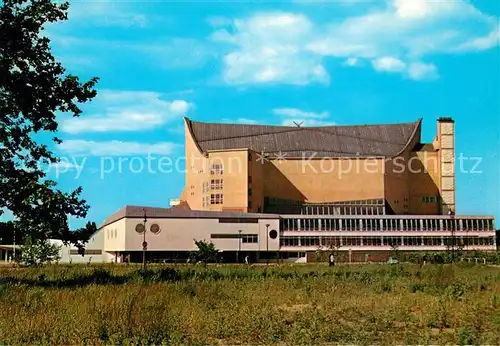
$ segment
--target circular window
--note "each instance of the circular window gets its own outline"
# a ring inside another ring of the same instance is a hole
[[[142,234],[145,230],[145,226],[141,223],[140,223],[136,225],[135,230],[138,233]]]
[[[160,232],[160,228],[158,224],[152,224],[150,227],[150,231],[155,234],[158,234]]]
[[[276,239],[278,235],[277,231],[275,230],[271,230],[269,233],[269,237],[272,239]]]

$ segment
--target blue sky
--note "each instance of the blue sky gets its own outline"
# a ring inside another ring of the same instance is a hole
[[[455,118],[457,155],[482,158],[475,174],[457,172],[457,214],[492,214],[499,218],[499,93],[500,83],[499,30],[500,2],[490,0],[431,2],[420,0],[354,1],[277,1],[155,1],[145,2],[79,1],[72,4],[68,21],[46,27],[55,54],[70,72],[85,78],[99,76],[99,94],[93,102],[83,106],[84,114],[79,120],[61,116],[61,137],[65,143],[52,147],[61,156],[74,158],[82,168],[80,175],[70,164],[62,165],[60,175],[54,170],[49,174],[57,179],[61,188],[68,191],[80,185],[84,187],[84,197],[92,207],[87,218],[100,223],[106,216],[127,204],[168,206],[169,199],[178,197],[184,185],[184,175],[180,173],[132,173],[128,167],[102,175],[100,156],[112,157],[116,165],[119,157],[143,156],[148,153],[176,158],[183,155],[183,116],[202,121],[249,122],[264,124],[281,124],[304,119],[309,125],[405,122],[423,118],[423,140],[429,142],[435,134],[437,117],[448,116]],[[465,170],[471,170],[476,163],[471,160],[465,162]],[[71,222],[75,228],[84,222],[80,220]]]

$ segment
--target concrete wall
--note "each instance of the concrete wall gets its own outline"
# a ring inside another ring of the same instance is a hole
[[[59,254],[60,258],[59,263],[108,263],[114,261],[114,256],[110,254],[103,251],[103,243],[98,240],[101,238],[102,230],[99,230],[90,240],[86,245],[85,248],[87,252],[84,256],[77,254],[77,248],[73,246],[69,245],[64,245],[62,241],[53,239],[49,240],[50,243],[59,246],[60,248]],[[102,253],[98,254],[91,253],[90,255],[88,250],[98,250]]]
[[[146,234],[146,240],[148,244],[148,250],[155,251],[193,251],[197,249],[193,239],[200,240],[212,241],[217,249],[235,251],[238,247],[238,239],[211,239],[210,234],[238,234],[238,230],[242,230],[242,235],[247,234],[258,234],[259,243],[241,243],[241,250],[256,251],[266,251],[266,224],[270,224],[269,230],[276,229],[279,233],[279,223],[278,219],[266,219],[258,220],[258,223],[219,223],[218,219],[180,219],[164,218],[162,219],[149,219],[146,226],[148,230]],[[125,223],[120,223],[120,226],[112,226],[116,223],[109,225],[117,228],[125,226],[122,230],[126,240],[121,248],[112,248],[105,246],[105,251],[142,251],[142,244],[144,235],[136,232],[135,228],[138,223],[142,223],[142,219],[124,219]],[[269,250],[275,251],[279,249],[279,236],[275,239],[268,239]],[[149,231],[150,226],[155,223],[159,225],[161,230],[158,234],[154,234]]]
[[[272,197],[313,202],[324,202],[384,198],[384,184],[383,159],[315,159],[311,160],[291,159],[281,161],[275,160],[268,162],[264,165],[264,195]]]
[[[104,233],[102,234],[104,246],[102,247],[108,251],[117,251],[124,248],[126,240],[125,229],[126,223],[126,219],[122,219],[115,222],[104,227],[100,230]]]
[[[248,181],[249,179],[248,187],[253,192],[248,197],[249,202],[251,202],[251,208],[247,208],[249,212],[264,212],[264,166],[261,162],[257,160],[260,154],[253,151],[249,151],[250,159],[248,165]]]
[[[410,214],[421,215],[436,215],[440,213],[440,206],[439,197],[440,193],[439,186],[440,181],[439,170],[438,151],[419,151],[411,154],[412,165],[412,172],[410,172],[409,182],[410,192]],[[428,202],[424,199],[431,196],[435,198],[435,202]]]
[[[206,180],[207,172],[209,169],[207,158],[199,150],[194,140],[191,135],[187,122],[185,120],[185,153],[186,163],[185,186],[183,191],[181,194],[180,199],[187,202],[192,210],[200,210],[204,209],[202,203],[203,192],[202,187],[203,182]]]

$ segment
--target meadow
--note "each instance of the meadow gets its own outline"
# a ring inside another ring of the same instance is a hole
[[[177,345],[210,344],[216,345],[255,344],[296,345],[308,344],[500,344],[500,268],[463,263],[418,265],[406,264],[339,265],[331,269],[325,265],[235,266],[152,266],[144,272],[134,265],[79,266],[54,265],[41,268],[0,268],[0,343],[5,344],[171,344]]]

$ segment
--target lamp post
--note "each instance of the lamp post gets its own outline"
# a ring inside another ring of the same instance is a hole
[[[452,253],[452,263],[456,262],[455,261],[455,247],[456,243],[455,234],[454,215],[453,210],[449,209],[448,212],[449,217],[450,215],[451,223],[450,225],[451,227]]]
[[[147,217],[145,209],[143,209],[144,217],[144,221],[143,219],[144,224],[143,237],[143,244],[142,242],[143,250],[143,271],[145,271],[146,267],[146,253],[147,249],[146,234],[146,227]]]
[[[15,228],[13,231],[13,259],[15,262],[16,256],[16,241],[15,237],[16,233],[15,232]]]
[[[268,242],[269,236],[269,228],[270,224],[266,224],[265,227],[266,225],[266,266],[268,266],[269,262],[268,254],[269,250]]]
[[[238,238],[238,245],[237,260],[238,265],[239,263],[239,254],[241,250],[241,236],[242,230],[238,230],[239,235]]]

